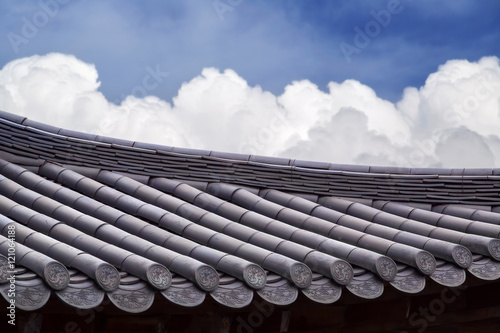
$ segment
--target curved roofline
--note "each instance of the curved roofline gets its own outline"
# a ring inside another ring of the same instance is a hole
[[[500,175],[500,168],[419,168],[388,166],[375,166],[348,164],[342,164],[294,159],[257,155],[225,152],[188,148],[175,147],[164,145],[127,140],[70,130],[50,125],[29,119],[26,117],[0,110],[0,122],[9,122],[13,125],[36,132],[43,132],[81,140],[128,148],[134,150],[146,149],[159,151],[182,155],[189,155],[199,157],[211,157],[224,160],[247,162],[258,165],[272,166],[282,168],[287,168],[291,167],[309,169],[316,171],[330,172],[352,172],[356,173],[404,175],[477,176]]]
[[[22,259],[15,268],[21,284],[16,286],[23,295],[44,294],[34,302],[15,301],[21,309],[30,311],[42,308],[53,293],[66,304],[81,309],[98,306],[106,296],[119,309],[132,313],[146,312],[158,298],[186,307],[201,305],[207,297],[229,308],[245,308],[257,295],[270,304],[287,306],[297,301],[300,294],[317,303],[332,304],[340,300],[344,289],[356,296],[368,300],[382,296],[386,288],[394,288],[410,298],[422,291],[430,279],[443,287],[458,287],[465,283],[468,272],[477,278],[477,285],[500,279],[500,176],[497,169],[405,169],[333,164],[171,147],[110,138],[58,128],[0,111],[0,235],[0,264],[8,263],[10,229],[15,228]],[[10,303],[5,291],[9,280],[0,270],[0,296]],[[84,289],[92,298],[91,305],[71,296]],[[345,297],[340,306],[357,302]],[[425,294],[438,290],[432,285]],[[388,292],[385,301],[397,294]]]

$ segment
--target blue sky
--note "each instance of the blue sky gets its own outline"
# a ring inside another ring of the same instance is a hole
[[[0,109],[59,126],[86,132],[176,146],[342,163],[423,167],[500,167],[500,1],[496,0],[428,0],[332,1],[236,0],[142,1],[52,0],[24,1],[5,0],[0,3]]]
[[[29,42],[13,48],[7,34],[12,32],[22,36],[23,16],[33,23],[33,15],[43,9],[40,3],[50,4],[54,1],[19,1],[7,0],[0,3],[0,32],[1,38],[0,65],[21,57],[54,52],[73,54],[83,61],[95,64],[102,83],[100,90],[112,101],[123,98],[144,76],[146,66],[158,66],[171,75],[154,94],[169,101],[177,92],[181,84],[199,74],[204,67],[231,68],[253,85],[257,85],[276,94],[282,93],[284,86],[294,80],[308,79],[324,90],[329,81],[341,82],[346,79],[355,79],[373,88],[379,96],[394,101],[400,99],[404,86],[422,86],[428,75],[449,59],[465,59],[476,61],[483,56],[500,54],[500,2],[494,0],[478,1],[415,1],[401,0],[398,5],[393,1],[277,1],[241,0],[163,1],[129,1],[61,0],[57,11]],[[391,15],[390,21],[360,52],[352,55],[352,61],[348,64],[338,45],[343,42],[354,46],[355,26],[364,31],[367,23],[375,19],[369,12],[384,10],[391,4],[401,12]]]

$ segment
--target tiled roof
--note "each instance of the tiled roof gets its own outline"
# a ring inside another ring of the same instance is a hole
[[[207,296],[228,307],[241,308],[251,303],[255,293],[270,303],[284,305],[293,303],[300,293],[318,303],[334,303],[345,293],[352,293],[360,298],[371,299],[381,296],[386,288],[394,288],[409,295],[421,292],[430,279],[441,285],[454,287],[463,284],[469,273],[482,280],[500,279],[500,169],[422,169],[342,165],[178,148],[121,140],[60,129],[0,111],[0,232],[0,293],[8,300],[11,235],[15,229],[15,264],[18,307],[27,311],[42,308],[52,293],[71,306],[83,309],[98,306],[106,296],[120,309],[130,312],[142,312],[151,307],[157,294],[180,306],[190,307],[201,305]]]

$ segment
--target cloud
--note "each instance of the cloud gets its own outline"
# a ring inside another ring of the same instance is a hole
[[[439,160],[446,165],[459,165],[463,156],[467,156],[469,166],[480,168],[486,165],[494,165],[494,158],[495,158],[489,145],[487,144],[485,139],[477,133],[464,127],[460,127],[455,129],[451,129],[444,131],[441,140],[437,143],[435,152]]]
[[[166,101],[154,96],[128,96],[119,104],[110,102],[99,90],[98,72],[94,66],[69,55],[52,53],[47,55],[21,58],[8,63],[0,71],[0,109],[60,127],[115,137],[183,147],[296,158],[341,163],[419,167],[500,167],[500,139],[497,133],[500,126],[500,71],[499,58],[485,57],[476,62],[461,60],[449,60],[428,77],[423,87],[405,87],[401,100],[395,103],[379,98],[373,89],[355,80],[328,83],[328,91],[322,91],[309,80],[295,81],[287,85],[279,96],[263,90],[260,86],[252,86],[232,69],[205,68],[200,74],[181,86],[172,101]],[[154,94],[155,80],[161,80],[162,73],[154,75],[155,67],[151,65],[143,80],[130,90]]]
[[[387,165],[394,164],[389,157],[395,155],[402,149],[393,144],[387,135],[377,133],[375,130],[369,128],[369,119],[367,115],[362,112],[350,107],[343,107],[326,122],[314,127],[308,131],[309,139],[302,140],[284,152],[284,155],[291,156],[307,160],[338,161],[342,162],[347,161],[358,164],[370,164]]]

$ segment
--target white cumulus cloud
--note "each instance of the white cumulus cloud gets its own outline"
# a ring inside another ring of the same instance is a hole
[[[197,76],[181,86],[172,101],[164,101],[152,95],[142,97],[128,96],[119,104],[110,102],[99,90],[98,73],[94,65],[86,63],[70,55],[53,53],[42,56],[34,56],[15,60],[5,65],[0,71],[0,109],[59,127],[109,136],[174,146],[285,157],[341,163],[419,167],[500,167],[500,71],[499,58],[487,56],[474,63],[464,60],[450,60],[431,73],[422,87],[405,87],[401,99],[396,104],[378,97],[373,89],[357,81],[330,82],[326,93],[308,80],[292,82],[284,88],[283,94],[276,96],[256,86],[250,86],[244,79],[231,69],[206,68]],[[148,78],[144,87],[152,94],[161,87]]]

